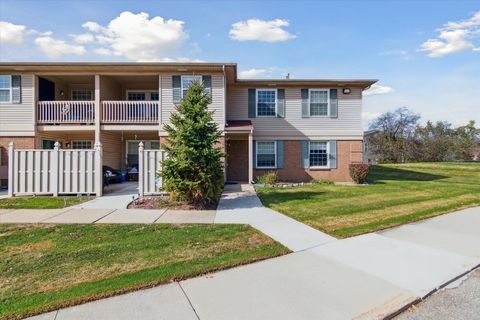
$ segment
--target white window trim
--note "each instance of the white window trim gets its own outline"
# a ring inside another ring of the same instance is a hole
[[[321,140],[310,140],[308,144],[308,158],[309,168],[312,169],[326,169],[330,168],[330,145],[329,141]],[[325,166],[310,166],[310,146],[311,142],[322,142],[326,144],[327,161],[327,165]]]
[[[183,100],[184,96],[183,97],[184,88],[183,83],[184,85],[183,79],[187,77],[192,78],[192,76],[194,81],[196,77],[197,78],[200,78],[200,82],[204,81],[203,80],[203,76],[201,75],[182,75],[181,78],[181,97]]]
[[[92,100],[83,100],[86,101],[93,101],[95,100],[94,91],[95,90],[85,89],[71,89],[70,94],[70,98],[72,102],[73,100],[73,92],[76,91],[89,91],[91,94]],[[80,101],[82,100],[78,100],[76,101]]]
[[[314,89],[309,89],[309,96],[308,111],[308,115],[309,117],[318,118],[326,118],[330,117],[330,89],[328,88],[312,88]],[[313,91],[322,91],[320,92],[326,91],[327,93],[327,115],[311,115],[311,92]]]
[[[258,169],[276,169],[277,167],[277,141],[267,140],[259,140],[261,141],[256,141],[255,146],[256,150],[255,154],[256,156],[255,163],[255,167]],[[274,159],[275,165],[273,166],[264,167],[262,166],[258,166],[258,157],[259,153],[258,152],[258,142],[273,142],[274,144]]]
[[[131,93],[145,93],[145,101],[158,101],[156,100],[151,100],[151,94],[153,93],[157,93],[159,94],[159,98],[158,102],[160,99],[160,95],[159,90],[133,90],[127,89],[126,92],[126,97],[125,97],[129,102],[128,98],[128,94]]]
[[[278,94],[277,89],[267,88],[259,88],[257,89],[256,90],[256,94],[255,109],[256,117],[275,118],[277,117],[278,111],[277,113],[278,103]],[[275,92],[275,115],[258,115],[258,92],[260,91],[271,91]]]
[[[77,139],[75,140],[71,140],[70,143],[70,149],[77,150],[91,150],[89,149],[74,149],[73,146],[73,142],[87,142],[87,141],[91,143],[91,148],[94,148],[94,140],[84,139]]]
[[[12,79],[12,75],[8,75],[2,74],[4,75],[0,75],[1,76],[11,77],[10,78],[10,82],[9,95],[9,101],[0,101],[0,104],[12,104],[13,102],[13,96]],[[2,88],[1,90],[7,90],[6,88]]]

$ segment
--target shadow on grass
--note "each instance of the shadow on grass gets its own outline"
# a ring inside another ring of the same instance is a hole
[[[315,198],[320,201],[322,198],[317,198],[326,194],[326,192],[324,191],[291,191],[287,192],[283,192],[275,193],[263,192],[259,195],[261,200],[263,204],[267,206],[292,201],[297,201],[310,200]]]
[[[432,174],[422,172],[414,171],[392,167],[388,167],[376,165],[373,165],[371,169],[369,177],[369,181],[376,184],[380,184],[384,183],[380,180],[399,181],[431,181],[449,178],[448,176]]]

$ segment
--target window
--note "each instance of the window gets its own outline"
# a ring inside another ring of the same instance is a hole
[[[329,90],[325,89],[312,89],[309,94],[310,100],[310,116],[328,116],[329,102]]]
[[[181,76],[181,82],[182,98],[185,96],[187,91],[189,87],[193,81],[198,81],[196,82],[202,83],[202,76]]]
[[[276,90],[274,89],[261,89],[257,90],[257,116],[276,116]]]
[[[276,145],[275,141],[257,141],[256,160],[257,164],[256,165],[257,168],[276,168]]]
[[[71,97],[73,101],[92,101],[93,99],[93,95],[91,90],[72,90],[71,95],[72,95]]]
[[[159,101],[159,92],[157,91],[140,91],[128,90],[127,93],[127,100],[130,101]]]
[[[54,149],[55,141],[53,140],[42,140],[42,149],[51,150],[53,150]]]
[[[146,96],[145,92],[128,92],[127,96],[127,100],[130,101],[144,101],[146,100]]]
[[[315,141],[310,141],[309,146],[309,166],[312,167],[328,167],[328,151],[327,142]]]
[[[9,75],[0,75],[0,103],[10,103],[12,100],[11,93],[12,95],[11,82],[11,76]]]
[[[88,141],[88,140],[83,141],[77,140],[79,141],[72,141],[71,148],[74,149],[91,149],[93,148],[93,144],[92,141]]]

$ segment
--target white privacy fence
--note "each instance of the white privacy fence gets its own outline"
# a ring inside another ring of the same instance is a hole
[[[102,193],[102,147],[100,143],[95,144],[95,149],[73,150],[69,149],[65,150],[60,149],[60,145],[57,141],[53,150],[31,149],[15,149],[12,141],[9,145],[8,191],[10,196],[27,194],[34,195],[50,194],[56,196],[60,194],[95,194],[99,197]]]
[[[153,195],[162,193],[162,180],[157,174],[162,170],[160,161],[164,160],[165,152],[160,150],[144,150],[144,144],[141,142],[139,145],[139,196],[149,195]]]

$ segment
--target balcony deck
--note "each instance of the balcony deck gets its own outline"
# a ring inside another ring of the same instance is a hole
[[[111,125],[131,125],[154,124],[159,124],[161,120],[160,113],[160,105],[159,101],[126,101],[121,100],[117,101],[101,101],[100,105],[101,109],[100,123]],[[42,125],[91,125],[96,122],[95,107],[95,101],[39,101],[37,104],[37,124]]]

